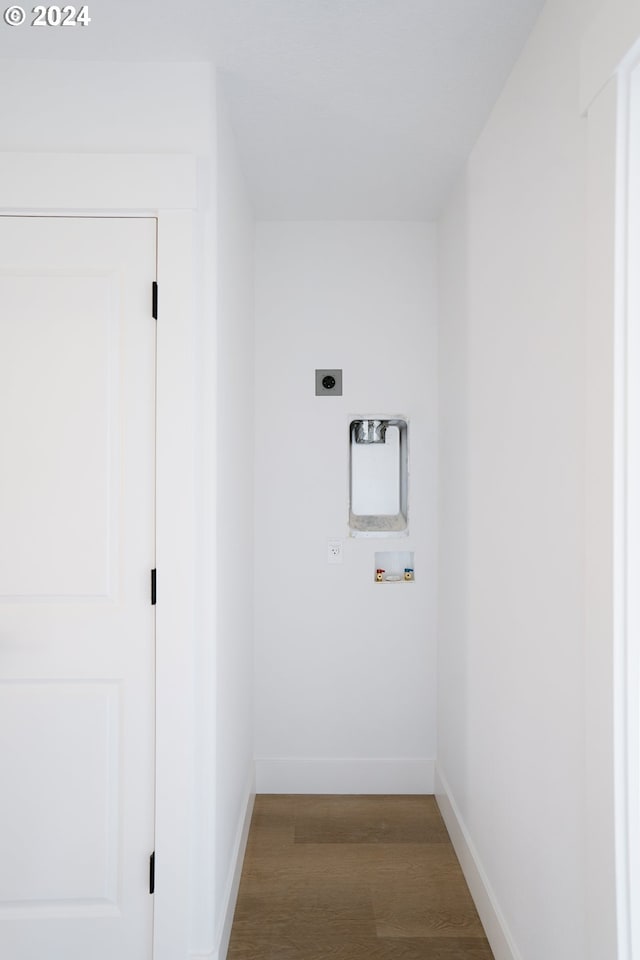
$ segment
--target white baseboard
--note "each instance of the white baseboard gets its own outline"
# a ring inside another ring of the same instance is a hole
[[[435,776],[435,789],[436,799],[448,831],[495,958],[495,960],[522,960],[522,956],[515,944],[482,865],[479,856],[454,800],[449,786],[441,772],[436,765]]]
[[[252,771],[247,785],[244,808],[238,824],[232,862],[227,881],[222,913],[223,921],[220,928],[217,947],[211,955],[206,957],[194,956],[190,960],[226,960],[243,865],[256,792],[255,785],[255,775]]]
[[[314,759],[308,758],[261,758],[256,760],[256,793],[332,794],[429,794],[434,792],[434,761],[430,758]]]

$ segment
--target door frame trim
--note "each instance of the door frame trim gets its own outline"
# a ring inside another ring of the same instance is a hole
[[[614,622],[616,865],[618,896],[618,947],[621,960],[640,958],[640,817],[638,811],[640,800],[640,608],[637,585],[640,572],[640,432],[638,371],[640,367],[640,289],[636,266],[640,252],[640,178],[637,171],[640,152],[640,138],[636,132],[640,111],[640,40],[634,46],[619,66],[617,77],[615,316],[615,359],[614,381],[615,399],[614,464],[615,477],[614,496]]]
[[[157,344],[157,469],[156,480],[158,600],[156,608],[156,860],[158,880],[154,897],[154,960],[177,960],[188,957],[191,885],[190,852],[192,841],[194,718],[192,709],[195,637],[196,525],[194,511],[196,428],[194,389],[197,373],[195,343],[196,338],[195,239],[197,197],[196,158],[190,155],[82,154],[44,154],[0,153],[0,214],[32,216],[113,216],[158,218],[158,277],[160,297]]]

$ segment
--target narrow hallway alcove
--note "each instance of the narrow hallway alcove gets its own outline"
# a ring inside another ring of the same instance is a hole
[[[639,960],[634,845],[637,778],[631,767],[637,707],[633,549],[625,523],[634,524],[633,360],[636,283],[631,263],[639,231],[625,212],[635,200],[638,0],[313,0],[94,0],[81,8],[6,6],[0,32],[0,215],[7,237],[18,222],[42,221],[36,245],[5,242],[0,263],[2,495],[0,610],[0,757],[12,780],[0,803],[10,854],[0,864],[0,956],[84,960],[95,944],[122,960],[227,960],[275,960],[292,960],[323,908],[334,925],[351,912],[368,955],[379,960],[454,960],[456,938],[466,940],[473,960]],[[131,280],[133,325],[147,345],[138,370],[119,310],[130,292],[120,243],[103,259],[80,243],[76,267],[40,242],[54,219],[149,228],[151,252]],[[131,595],[146,626],[121,650],[128,670],[146,637],[145,709],[114,666],[115,642],[97,640]],[[149,519],[148,541],[135,558],[120,530],[128,485],[144,475],[122,443],[144,419],[149,481],[122,529]],[[263,910],[286,929],[291,959],[272,932],[249,937],[247,924]],[[472,899],[449,915],[447,884],[463,890],[443,823]],[[81,652],[98,645],[80,676],[63,616],[77,628]],[[87,293],[67,310],[55,296],[72,280]],[[126,379],[145,394],[130,410],[116,399]],[[126,719],[147,717],[143,744],[129,738]],[[36,621],[43,627],[37,644],[17,630]],[[64,472],[69,441],[77,444],[72,478]],[[144,830],[125,826],[136,803]],[[443,910],[430,919],[427,887]],[[130,917],[138,940],[115,929]],[[143,790],[125,773],[147,771]],[[92,604],[96,629],[83,619]]]

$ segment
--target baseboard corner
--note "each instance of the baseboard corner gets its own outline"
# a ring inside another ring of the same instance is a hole
[[[239,888],[241,875],[248,838],[256,791],[255,770],[252,769],[246,786],[244,808],[238,824],[234,849],[233,866],[229,873],[227,887],[222,914],[223,919],[221,924],[217,947],[211,957],[201,958],[193,958],[193,960],[226,960]]]
[[[494,955],[495,960],[522,960],[522,956],[515,944],[493,890],[489,882],[474,844],[463,820],[448,783],[436,761],[434,777],[434,791],[437,803],[443,818],[467,883]]]

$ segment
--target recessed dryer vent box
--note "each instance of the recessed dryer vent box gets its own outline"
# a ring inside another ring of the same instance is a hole
[[[351,420],[349,430],[350,452],[350,483],[349,524],[351,536],[392,537],[408,535],[408,421],[402,417],[377,416]]]

